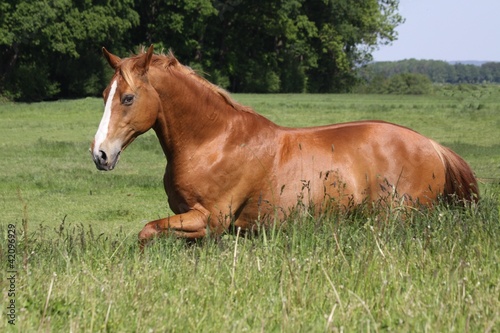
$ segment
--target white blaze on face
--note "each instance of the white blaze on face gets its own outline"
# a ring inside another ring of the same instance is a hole
[[[102,118],[98,129],[95,136],[94,146],[94,150],[93,152],[94,156],[99,155],[100,146],[106,138],[108,133],[109,124],[111,116],[111,107],[116,90],[117,86],[117,79],[112,84],[105,106],[103,118]]]

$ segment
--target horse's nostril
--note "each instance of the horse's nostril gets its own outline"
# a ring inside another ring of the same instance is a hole
[[[106,153],[102,150],[99,150],[99,155],[100,153],[99,157],[101,161],[105,162],[107,161],[107,157]]]

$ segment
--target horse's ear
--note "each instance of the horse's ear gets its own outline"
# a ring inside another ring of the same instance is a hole
[[[122,60],[117,56],[112,54],[103,47],[102,50],[103,54],[110,66],[114,69],[116,69],[117,68],[119,63]]]
[[[151,46],[150,46],[145,54],[142,59],[142,62],[139,62],[138,65],[143,75],[147,73],[150,65],[153,54],[154,49],[154,45],[152,43]]]

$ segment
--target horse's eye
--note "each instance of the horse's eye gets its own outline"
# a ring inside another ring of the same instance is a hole
[[[122,96],[122,103],[123,105],[127,105],[127,106],[132,104],[134,100],[134,95],[130,94],[129,94]]]

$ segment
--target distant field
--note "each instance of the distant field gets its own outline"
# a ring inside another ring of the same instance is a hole
[[[491,332],[500,330],[500,221],[500,88],[479,86],[473,89],[442,90],[433,96],[330,95],[234,95],[236,99],[283,126],[311,126],[364,119],[381,119],[410,127],[453,149],[468,161],[480,180],[484,201],[477,207],[460,211],[444,207],[402,218],[396,211],[381,222],[377,216],[329,216],[320,221],[300,215],[284,230],[271,230],[251,239],[238,239],[233,235],[225,235],[220,241],[208,240],[192,247],[171,239],[156,243],[141,257],[137,252],[136,236],[145,222],[170,213],[162,186],[165,159],[153,133],[142,136],[124,152],[116,170],[104,174],[95,169],[88,150],[102,114],[103,104],[101,98],[28,104],[0,103],[0,162],[1,260],[7,265],[7,237],[9,224],[15,225],[17,235],[16,326],[8,325],[6,313],[9,297],[1,297],[0,331],[111,331],[180,331],[212,332],[243,331],[456,331]],[[8,271],[2,268],[0,285],[4,296],[9,292]]]

